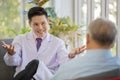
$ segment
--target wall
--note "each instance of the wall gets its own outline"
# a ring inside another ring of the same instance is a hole
[[[55,10],[56,12],[58,17],[64,17],[69,16],[73,21],[74,9],[74,0],[54,0],[55,4],[54,2]]]

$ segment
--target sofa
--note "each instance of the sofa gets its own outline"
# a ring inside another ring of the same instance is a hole
[[[73,80],[120,80],[120,68],[118,68],[108,71],[97,74],[91,75],[89,76],[81,77]]]
[[[6,52],[6,51],[1,45],[1,44],[0,45],[0,80],[12,80],[13,78],[14,73],[15,71],[15,67],[9,66],[6,65],[3,58]],[[11,43],[13,39],[0,39],[0,42],[1,43],[1,41],[4,41],[9,44]]]

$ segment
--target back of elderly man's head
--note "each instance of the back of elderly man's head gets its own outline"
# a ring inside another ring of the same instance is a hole
[[[116,27],[114,23],[108,20],[100,18],[97,19],[93,21],[92,21],[88,27],[88,32],[91,36],[91,38],[101,45],[108,45],[109,46],[114,43],[116,37],[117,31]]]

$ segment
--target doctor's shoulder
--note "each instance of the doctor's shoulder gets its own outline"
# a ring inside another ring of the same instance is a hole
[[[59,43],[64,43],[64,41],[60,38],[53,35],[50,35],[51,42],[52,41]]]
[[[20,42],[26,38],[28,34],[29,33],[24,33],[26,34],[20,34],[14,38],[13,42],[16,41],[14,42],[18,41],[16,42],[20,41]]]

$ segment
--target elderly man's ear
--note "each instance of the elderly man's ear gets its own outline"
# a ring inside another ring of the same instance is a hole
[[[86,34],[86,44],[89,44],[90,40],[90,34]]]

